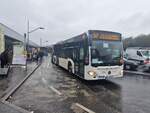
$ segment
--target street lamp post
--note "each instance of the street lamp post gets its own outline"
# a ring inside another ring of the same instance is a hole
[[[29,34],[40,29],[45,29],[42,27],[38,27],[32,30],[30,30],[29,24],[29,20],[27,26],[27,52],[29,49]]]
[[[38,27],[32,30],[30,30],[29,23],[29,22],[28,20],[27,27],[27,35],[26,33],[27,37],[27,39],[26,43],[27,41],[26,46],[27,57],[28,59],[29,51],[29,34],[39,29],[45,29],[42,27]]]

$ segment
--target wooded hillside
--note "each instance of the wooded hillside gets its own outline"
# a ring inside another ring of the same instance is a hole
[[[123,40],[124,49],[126,49],[128,47],[150,47],[150,34],[148,35],[140,35],[136,37],[132,37],[126,38]]]

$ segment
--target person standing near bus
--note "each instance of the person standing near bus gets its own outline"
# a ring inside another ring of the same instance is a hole
[[[39,50],[38,55],[40,64],[41,63],[42,63],[43,58],[44,54],[42,50]]]
[[[39,60],[38,51],[36,48],[33,54],[33,58],[34,60],[38,65],[38,58]]]
[[[38,53],[36,49],[35,49],[32,54],[32,59],[33,61],[37,61],[37,55]]]
[[[8,50],[6,50],[1,54],[0,58],[1,64],[1,68],[4,68],[8,63]]]

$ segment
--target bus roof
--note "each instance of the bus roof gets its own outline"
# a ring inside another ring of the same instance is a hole
[[[66,40],[62,41],[61,41],[55,44],[61,44],[65,43],[76,42],[81,40],[83,35],[86,35],[86,33],[81,33],[83,34],[78,35]]]
[[[115,35],[118,35],[121,36],[121,34],[117,32],[112,32],[112,31],[104,31],[104,30],[88,30],[88,31],[81,34],[68,39],[63,41],[61,41],[57,43],[56,44],[64,44],[64,43],[76,42],[79,41],[83,39],[83,36],[87,36],[88,34],[91,34],[95,32],[98,32],[98,33],[103,33],[103,34],[115,34]],[[87,34],[87,33],[89,33]],[[55,44],[54,44],[55,45]]]

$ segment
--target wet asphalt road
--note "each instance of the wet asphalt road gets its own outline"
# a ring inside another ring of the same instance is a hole
[[[78,103],[97,113],[150,113],[150,77],[145,77],[138,75],[132,75],[128,73],[125,73],[123,78],[118,78],[109,80],[93,81],[90,82],[84,81],[72,75],[60,68],[50,63],[50,58],[47,58],[39,68],[35,72],[25,83],[13,96],[9,101],[18,106],[30,111],[34,111],[34,113],[75,113],[72,106],[74,103]],[[76,113],[79,113],[78,108]],[[57,91],[52,90],[55,88]]]

